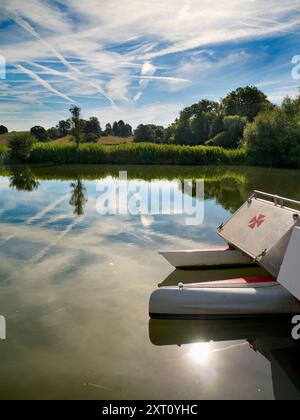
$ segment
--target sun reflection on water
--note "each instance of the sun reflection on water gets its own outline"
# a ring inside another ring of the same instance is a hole
[[[207,363],[209,360],[211,351],[210,347],[210,343],[202,342],[199,343],[191,344],[191,348],[189,354],[190,358],[197,364],[201,365]]]

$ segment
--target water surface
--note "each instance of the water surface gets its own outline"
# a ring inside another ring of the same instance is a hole
[[[93,399],[193,399],[211,398],[232,399],[268,399],[290,397],[299,398],[299,377],[292,378],[298,367],[293,364],[295,348],[291,342],[289,322],[249,321],[245,322],[211,321],[148,321],[148,303],[150,294],[157,286],[210,279],[255,274],[257,269],[210,272],[176,273],[156,252],[161,248],[195,248],[204,244],[218,245],[223,243],[216,233],[216,227],[241,205],[254,188],[300,200],[300,171],[248,168],[146,167],[124,167],[131,181],[159,179],[167,183],[176,178],[205,179],[205,219],[201,227],[186,226],[182,215],[158,215],[148,216],[112,215],[100,216],[96,210],[96,180],[113,182],[119,168],[99,166],[71,166],[67,167],[30,167],[1,168],[0,174],[0,314],[7,318],[7,339],[0,341],[0,398]]]

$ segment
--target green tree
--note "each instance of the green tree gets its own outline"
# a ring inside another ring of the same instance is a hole
[[[3,126],[5,125],[0,125],[0,135],[3,134],[9,133],[8,132],[8,131],[7,127]]]
[[[84,214],[84,206],[87,201],[86,197],[85,196],[86,189],[83,184],[81,180],[82,179],[77,179],[76,181],[71,183],[71,188],[72,188],[71,192],[71,196],[69,204],[73,207],[74,211],[73,211],[76,215],[80,216]]]
[[[254,86],[248,86],[244,87],[240,87],[235,90],[231,92],[222,100],[222,104],[226,115],[238,115],[247,117],[249,121],[253,121],[257,114],[262,111],[268,109],[272,108],[272,104],[268,100],[266,95],[261,91]]]
[[[93,134],[97,136],[99,139],[101,136],[101,127],[99,121],[97,117],[91,117],[87,122],[86,120],[84,131],[87,134]]]
[[[57,124],[57,128],[59,132],[59,137],[64,137],[70,134],[71,128],[71,122],[68,118],[67,120],[62,120]]]
[[[157,126],[155,129],[155,142],[158,143],[162,143],[164,142],[164,138],[165,132],[164,127],[160,126]]]
[[[76,143],[77,146],[79,146],[81,141],[81,134],[82,126],[82,122],[80,118],[81,109],[77,106],[76,105],[72,105],[69,111],[71,111],[70,112],[72,116],[71,120],[72,122],[72,134]]]
[[[35,179],[35,176],[34,176],[29,168],[24,168],[20,169],[18,168],[13,170],[13,174],[12,175],[9,179],[9,187],[13,189],[15,189],[19,191],[24,191],[31,192],[39,188],[39,181]]]
[[[31,134],[38,140],[36,141],[42,142],[46,142],[48,139],[48,134],[45,128],[41,126],[35,126],[31,128]]]
[[[299,96],[295,99],[293,99],[287,96],[288,97],[285,97],[282,103],[281,108],[285,114],[289,117],[295,118],[300,116],[300,96]]]
[[[224,130],[218,133],[218,134],[204,144],[211,146],[221,146],[221,147],[234,149],[239,147],[243,134],[244,130],[248,121],[246,117],[243,117],[236,115],[232,116],[225,116],[222,123]]]
[[[96,134],[92,133],[89,133],[85,135],[84,140],[87,143],[97,143],[97,142],[99,138]]]
[[[174,135],[174,142],[177,144],[181,144],[192,145],[193,143],[193,134],[191,128],[189,118],[188,120],[185,116],[184,118],[181,117],[176,127]]]
[[[22,162],[26,161],[29,157],[33,146],[36,141],[34,137],[31,134],[27,133],[16,133],[10,137],[8,142],[10,151],[9,150],[9,155],[11,160],[17,162]]]
[[[126,123],[124,127],[124,137],[128,137],[132,136],[132,128],[130,124]]]
[[[121,137],[126,137],[125,128],[125,124],[123,120],[120,120],[118,123],[118,135]]]
[[[292,117],[286,113],[284,109],[279,108],[269,111],[260,113],[251,124],[248,124],[244,132],[244,144],[250,152],[255,152],[258,159],[260,159],[260,163],[267,165],[272,165],[286,167],[300,167],[300,128],[298,118]]]
[[[60,137],[60,133],[58,129],[56,127],[52,127],[47,130],[47,132],[48,138],[52,140],[58,139]]]
[[[134,142],[154,142],[155,140],[155,132],[152,125],[148,125],[140,124],[137,128],[134,133]]]
[[[112,127],[113,135],[115,136],[119,136],[119,126],[117,121],[116,120],[113,124],[113,129]]]
[[[113,131],[112,127],[110,123],[107,123],[105,128],[105,132],[104,132],[106,136],[110,136],[113,135]]]
[[[220,104],[217,102],[204,99],[193,105],[184,109],[180,114],[179,118],[173,125],[174,135],[173,133],[174,142],[178,144],[197,145],[203,144],[212,136],[222,129],[222,120],[223,116]],[[166,139],[170,138],[170,130],[167,131]]]

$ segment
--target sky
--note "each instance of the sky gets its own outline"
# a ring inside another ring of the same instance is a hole
[[[70,105],[75,104],[81,107],[83,119],[93,116],[98,117],[103,128],[106,123],[122,119],[136,127],[139,123],[152,123],[168,125],[177,117],[180,110],[204,98],[218,100],[239,86],[255,85],[266,93],[271,101],[278,104],[286,95],[295,96],[300,85],[300,30],[300,0],[122,0],[0,0],[0,123],[5,125],[11,130],[27,130],[34,125],[55,126],[59,120],[68,118]]]

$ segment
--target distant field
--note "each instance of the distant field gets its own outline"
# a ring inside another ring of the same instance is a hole
[[[132,143],[133,141],[133,136],[126,138],[114,136],[104,136],[98,139],[98,143],[102,144],[111,145],[115,145],[127,143]],[[53,143],[60,144],[68,144],[73,143],[73,141],[72,136],[66,136],[64,137],[53,141]]]
[[[132,143],[133,141],[133,136],[127,137],[128,138],[113,136],[104,136],[100,138],[98,142],[102,144],[113,145],[128,143]]]
[[[73,143],[73,139],[72,136],[69,135],[55,140],[52,140],[51,143],[60,144],[64,144]]]
[[[98,143],[103,144],[111,145],[115,145],[127,143],[132,143],[133,141],[133,136],[126,138],[114,136],[110,136],[104,137],[104,136],[99,139],[98,138]],[[73,143],[72,136],[68,135],[68,136],[63,137],[56,140],[53,140],[52,143],[61,144],[68,144]],[[11,132],[13,133],[9,133],[0,135],[0,144],[7,144],[7,143],[9,139],[15,132]]]
[[[11,133],[1,134],[0,137],[0,144],[7,144],[7,143],[9,139],[12,135],[16,134],[16,132],[9,132]],[[17,132],[20,133],[27,133],[25,132]]]

